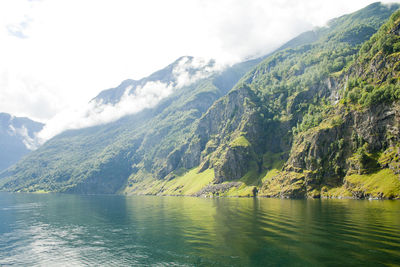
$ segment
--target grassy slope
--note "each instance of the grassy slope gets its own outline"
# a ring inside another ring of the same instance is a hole
[[[211,168],[203,172],[198,173],[198,168],[193,169],[188,171],[180,174],[180,175],[173,179],[169,180],[161,180],[154,178],[151,174],[147,173],[142,173],[141,177],[137,180],[131,182],[122,192],[126,194],[153,195],[184,195],[189,196],[194,195],[204,187],[212,182],[214,178],[214,172]]]
[[[392,170],[388,169],[382,169],[375,173],[369,174],[355,174],[345,177],[345,183],[342,187],[330,188],[326,187],[322,189],[321,194],[322,197],[358,197],[381,198],[400,198],[400,182],[399,175],[395,174]]]

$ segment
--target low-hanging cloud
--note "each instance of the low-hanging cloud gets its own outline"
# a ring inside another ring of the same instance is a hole
[[[20,137],[18,138],[21,138],[23,143],[27,149],[32,150],[33,150],[37,149],[40,145],[39,140],[34,136],[30,136],[27,128],[23,125],[20,127],[14,127],[14,126],[10,124],[8,134],[12,136],[16,135]]]
[[[203,58],[197,57],[191,58],[193,57],[182,57],[178,64],[173,68],[173,74],[175,79],[175,83],[178,88],[189,85],[200,79],[205,78],[216,72],[220,71],[228,65],[224,64],[220,64],[213,60],[207,60]]]
[[[21,22],[14,24],[10,24],[6,26],[7,29],[9,34],[18,38],[22,38],[23,39],[28,38],[28,36],[26,33],[27,30],[29,26],[32,21],[32,19],[27,16],[25,16],[24,20]]]
[[[101,99],[89,102],[86,106],[73,109],[69,109],[59,113],[46,124],[42,131],[37,134],[38,143],[42,143],[56,135],[66,130],[77,129],[103,124],[115,121],[127,115],[136,113],[148,108],[153,108],[163,99],[169,96],[176,90],[189,85],[203,78],[205,78],[223,69],[223,65],[217,64],[213,61],[209,61],[199,58],[195,58],[183,57],[172,70],[173,79],[167,83],[159,81],[150,81],[141,86],[133,88],[131,85],[126,87],[123,95],[119,101],[115,104],[107,103],[105,105]]]
[[[28,75],[24,75],[18,72],[17,68],[1,72],[0,73],[0,111],[23,117],[28,117],[33,120],[42,122],[49,119],[60,110],[64,109],[66,106],[60,94],[54,89]]]

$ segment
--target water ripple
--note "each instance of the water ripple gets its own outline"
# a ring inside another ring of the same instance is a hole
[[[373,202],[369,201],[331,200],[311,201],[305,200],[251,199],[210,199],[167,197],[139,197],[10,194],[0,193],[0,266],[100,266],[246,266],[295,265],[330,266],[391,265],[400,262],[400,202],[390,201]]]

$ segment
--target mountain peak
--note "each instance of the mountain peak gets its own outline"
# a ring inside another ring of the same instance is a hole
[[[140,88],[150,87],[155,84],[163,84],[167,87],[179,88],[190,84],[201,78],[204,78],[212,74],[217,71],[217,68],[215,60],[209,60],[188,56],[182,56],[175,60],[175,61],[164,68],[155,72],[150,75],[139,80],[135,80],[129,79],[125,80],[117,87],[105,90],[99,93],[96,97],[91,100],[99,104],[110,104],[114,105],[121,101],[124,96],[133,94]]]

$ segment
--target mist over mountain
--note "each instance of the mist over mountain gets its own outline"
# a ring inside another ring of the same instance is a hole
[[[42,143],[54,136],[66,130],[84,128],[109,123],[117,120],[127,115],[137,113],[145,109],[152,108],[157,105],[160,101],[184,86],[188,86],[200,79],[206,78],[214,74],[222,71],[226,66],[217,65],[215,61],[207,61],[202,59],[185,56],[180,58],[165,68],[137,81],[133,80],[125,80],[117,87],[102,91],[99,95],[94,98],[86,105],[78,109],[68,109],[58,114],[46,124],[43,130],[38,135],[38,142]]]
[[[67,114],[49,122],[39,136],[49,141],[14,166],[0,173],[0,189],[11,191],[48,191],[78,193],[108,193],[213,196],[242,196],[259,195],[271,197],[359,197],[400,198],[399,164],[400,124],[399,106],[400,92],[399,86],[400,20],[399,4],[386,5],[375,3],[353,13],[331,20],[328,25],[300,35],[267,56],[230,66],[219,66],[213,61],[204,61],[188,56],[182,57],[166,67],[140,80],[125,80],[117,87],[103,91],[74,116]]]
[[[33,121],[28,118],[20,117],[16,117],[6,113],[0,113],[0,170],[3,170],[9,167],[13,164],[20,160],[23,156],[36,149],[38,145],[35,140],[35,134],[39,132],[44,126],[42,123]]]

